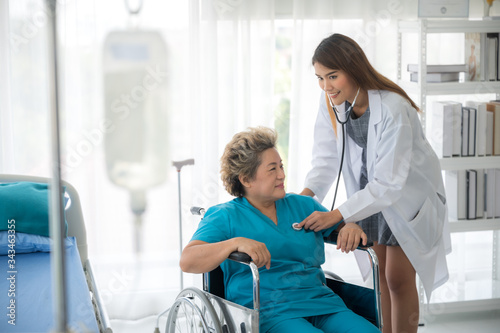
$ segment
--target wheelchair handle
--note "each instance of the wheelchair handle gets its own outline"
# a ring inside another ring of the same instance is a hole
[[[203,216],[205,213],[205,209],[202,207],[192,206],[190,209],[191,214],[194,215],[199,215]]]
[[[242,263],[248,264],[251,262],[251,258],[248,254],[241,252],[237,252],[235,251],[230,254],[228,258],[234,261]]]

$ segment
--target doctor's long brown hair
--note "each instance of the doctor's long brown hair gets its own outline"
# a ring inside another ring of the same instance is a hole
[[[352,39],[341,34],[334,34],[324,39],[323,39],[316,49],[312,58],[312,64],[319,63],[324,66],[331,69],[342,70],[363,90],[385,90],[397,93],[407,100],[415,110],[420,111],[419,107],[412,100],[401,87],[381,74],[373,68],[360,46]],[[331,108],[327,99],[327,104],[331,117],[333,114]],[[335,126],[336,123],[333,117],[332,122]]]

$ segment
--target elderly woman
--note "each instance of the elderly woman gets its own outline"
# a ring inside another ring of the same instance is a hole
[[[339,246],[344,251],[354,250],[362,239],[366,245],[366,236],[359,226],[353,223],[340,223],[319,232],[292,229],[292,224],[303,220],[314,211],[328,211],[311,197],[285,193],[284,184],[285,177],[282,161],[276,147],[277,134],[271,129],[260,127],[236,134],[228,144],[221,159],[221,175],[226,191],[237,197],[231,201],[211,207],[207,211],[192,239],[183,251],[180,263],[183,272],[198,273],[210,271],[220,265],[224,273],[226,299],[247,307],[252,307],[251,272],[246,266],[226,260],[230,253],[237,251],[247,253],[259,268],[261,295],[260,332],[379,332],[376,327],[347,308],[341,299],[325,285],[325,276],[320,266],[324,263],[324,237],[329,235],[333,230],[342,228],[346,242]]]

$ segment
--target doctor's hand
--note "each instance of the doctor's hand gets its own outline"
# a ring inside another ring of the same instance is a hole
[[[351,223],[346,223],[338,230],[339,234],[337,240],[337,249],[341,249],[342,252],[348,253],[355,250],[359,245],[361,240],[363,245],[367,245],[367,236],[364,232],[360,226],[355,223],[349,222]]]
[[[254,263],[258,268],[265,266],[269,270],[271,266],[271,256],[265,244],[248,238],[238,237],[233,239],[236,243],[236,251],[245,253],[249,255]]]
[[[316,211],[311,214],[297,226],[302,227],[307,230],[308,229],[317,232],[322,230],[327,229],[333,226],[342,220],[342,217],[338,210],[328,212],[324,212]]]

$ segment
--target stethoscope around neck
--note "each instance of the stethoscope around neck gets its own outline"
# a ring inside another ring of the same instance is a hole
[[[341,125],[345,125],[348,121],[350,117],[350,114],[352,110],[355,105],[356,101],[360,91],[360,88],[358,88],[358,89],[352,104],[349,106],[348,110],[341,113],[345,115],[345,120],[343,121],[342,122],[339,118],[339,114],[341,114],[337,109],[337,108],[333,102],[328,93],[327,95],[330,105],[334,111],[335,116],[337,120]]]
[[[342,133],[343,137],[341,158],[339,170],[337,177],[337,182],[336,184],[334,197],[331,208],[331,211],[333,211],[336,200],[340,177],[342,169],[345,151],[345,144],[346,138],[345,129],[345,125],[349,120],[352,110],[355,105],[356,101],[360,91],[359,87],[352,104],[349,107],[343,114],[345,115],[345,118],[342,122],[339,118],[339,114],[341,114],[337,109],[333,102],[328,94],[327,95],[330,105],[334,111],[335,116],[338,123],[342,124]]]

